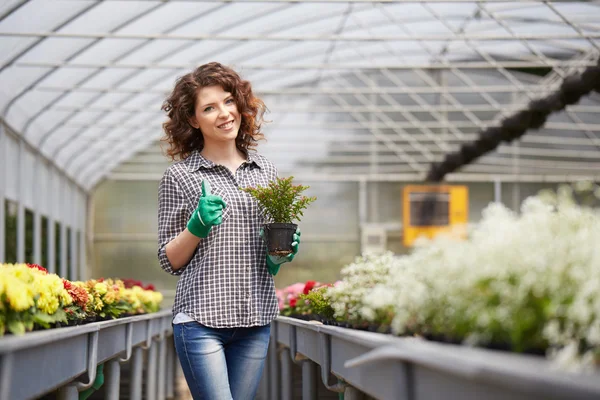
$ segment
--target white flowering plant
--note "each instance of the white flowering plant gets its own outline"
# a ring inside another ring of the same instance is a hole
[[[383,286],[392,269],[397,268],[399,260],[390,252],[383,255],[365,254],[356,258],[354,262],[344,267],[341,271],[341,281],[326,291],[323,296],[329,300],[334,311],[334,319],[338,322],[344,322],[355,328],[363,328],[376,321],[380,325],[389,325],[393,316],[393,309],[391,303],[394,293]],[[371,305],[366,304],[364,300],[374,294]]]
[[[458,241],[450,237],[441,237],[422,243],[410,255],[395,257],[391,254],[361,257],[342,270],[342,282],[323,294],[331,303],[336,320],[348,321],[354,328],[374,324],[382,327],[391,326],[393,333],[400,335],[417,335],[436,340],[497,348],[518,352],[545,353],[565,366],[577,368],[598,366],[600,362],[600,238],[600,211],[592,206],[590,199],[600,199],[600,189],[594,184],[578,183],[572,187],[562,186],[557,193],[545,192],[525,200],[518,214],[499,204],[491,204],[484,210],[482,220],[470,229],[468,239]]]

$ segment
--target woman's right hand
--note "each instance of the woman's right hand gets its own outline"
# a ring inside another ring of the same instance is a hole
[[[209,181],[203,180],[201,184],[202,192],[200,197],[198,206],[192,215],[187,225],[187,229],[194,235],[201,238],[206,238],[211,230],[212,226],[218,225],[222,223],[222,214],[226,204],[222,197],[211,194],[211,187]]]

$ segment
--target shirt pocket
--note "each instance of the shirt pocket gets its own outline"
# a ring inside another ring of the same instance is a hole
[[[233,205],[231,197],[228,195],[227,191],[218,187],[214,187],[211,189],[211,193],[220,197],[225,201],[226,205],[222,212],[222,223],[226,222],[230,217],[232,213],[232,209]]]

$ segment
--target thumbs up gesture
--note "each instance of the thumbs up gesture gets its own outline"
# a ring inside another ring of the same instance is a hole
[[[226,204],[222,197],[211,194],[211,187],[209,182],[205,180],[201,183],[202,192],[200,197],[198,206],[192,215],[187,225],[188,230],[193,234],[201,238],[206,238],[208,235],[212,226],[218,225],[222,223],[222,214],[223,210],[226,206]]]

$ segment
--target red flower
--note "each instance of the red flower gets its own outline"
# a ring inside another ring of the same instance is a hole
[[[33,264],[27,263],[26,265],[30,268],[38,269],[39,270],[45,273],[48,273],[47,269],[37,264]]]
[[[73,300],[74,303],[85,311],[87,303],[89,299],[88,293],[84,288],[74,285],[69,281],[63,278],[63,285]]]
[[[150,284],[146,286],[139,280],[135,280],[130,278],[126,278],[124,279],[120,279],[123,281],[125,288],[129,289],[135,287],[133,286],[138,286],[146,290],[155,290],[154,285]]]
[[[296,298],[292,298],[291,300],[290,298],[290,303],[289,303],[292,308],[296,307],[297,300]]]
[[[307,281],[303,290],[303,294],[308,294],[315,286],[317,282],[315,281]]]

